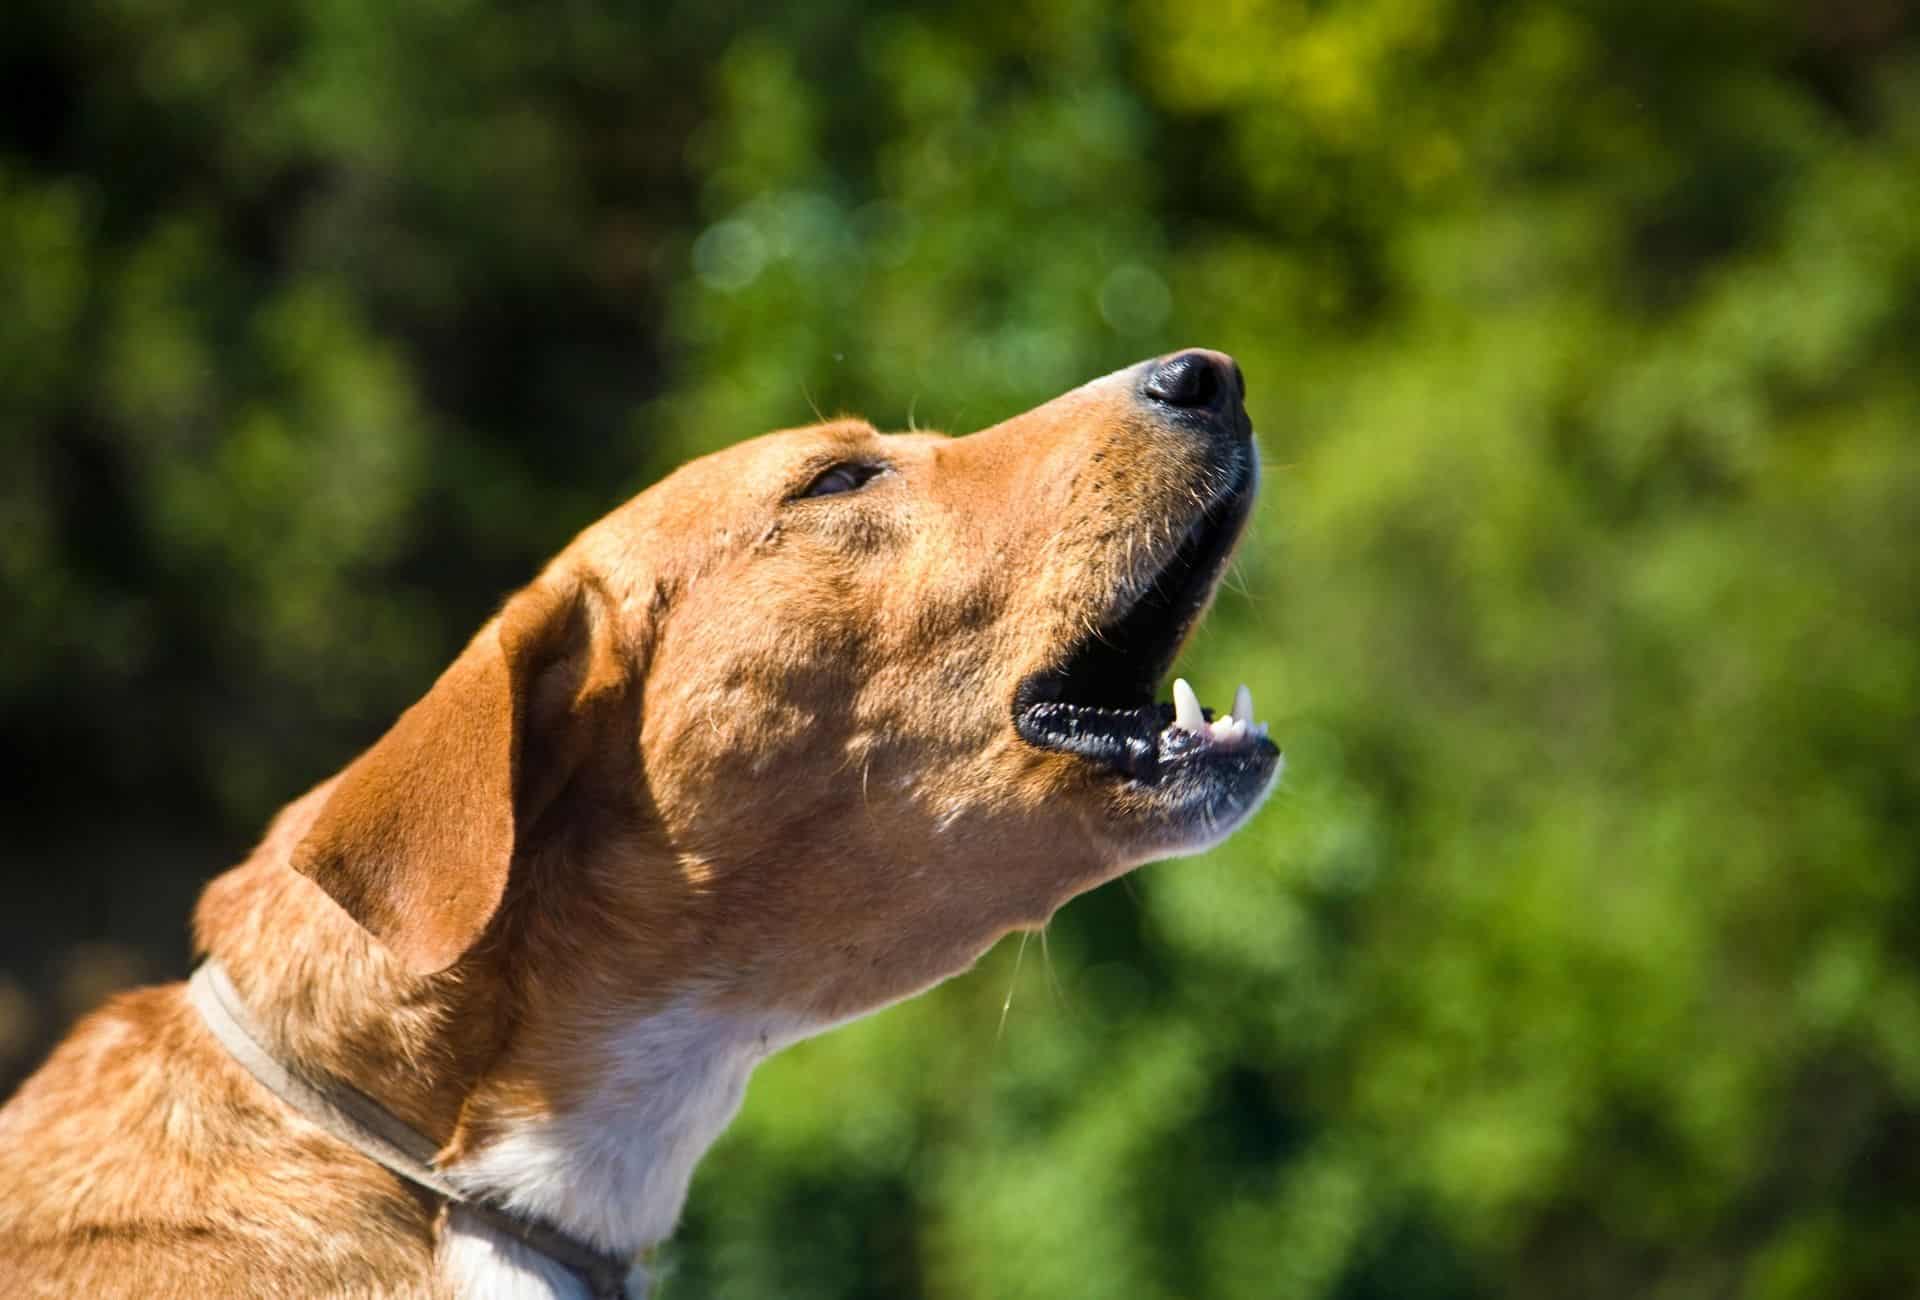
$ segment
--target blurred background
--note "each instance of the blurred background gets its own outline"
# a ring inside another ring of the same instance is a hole
[[[287,801],[371,741],[510,590],[580,527],[688,455],[827,411],[966,432],[1138,358],[1197,343],[1236,353],[1271,472],[1245,557],[1184,665],[1208,699],[1247,681],[1291,760],[1286,784],[1250,829],[1207,858],[1154,867],[1081,900],[935,994],[794,1050],[760,1070],[741,1118],[703,1167],[669,1261],[668,1297],[1910,1297],[1920,1293],[1920,19],[1907,1],[1286,0],[649,6],[468,0],[8,0],[0,24],[0,1084],[10,1089],[72,1019],[121,984],[183,975],[190,902]]]

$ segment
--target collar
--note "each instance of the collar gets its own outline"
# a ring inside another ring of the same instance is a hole
[[[296,1112],[410,1184],[448,1205],[457,1205],[500,1232],[569,1269],[583,1281],[594,1300],[623,1300],[631,1260],[605,1252],[553,1227],[472,1196],[453,1184],[434,1164],[438,1145],[373,1099],[342,1080],[315,1073],[280,1058],[273,1050],[219,961],[210,957],[197,968],[188,984],[188,998],[218,1042],[258,1082]]]

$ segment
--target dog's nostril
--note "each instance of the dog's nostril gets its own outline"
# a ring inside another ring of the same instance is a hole
[[[1213,357],[1201,352],[1187,352],[1175,356],[1158,365],[1147,379],[1144,390],[1148,397],[1175,407],[1192,408],[1210,406],[1219,394],[1225,376]],[[1234,384],[1238,385],[1236,364]]]

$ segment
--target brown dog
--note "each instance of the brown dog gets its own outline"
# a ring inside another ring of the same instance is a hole
[[[1198,350],[1117,372],[975,436],[883,435],[855,420],[772,434],[691,463],[586,530],[487,624],[423,699],[344,771],[287,807],[249,860],[211,882],[194,918],[198,946],[221,965],[272,1054],[299,1075],[348,1083],[430,1140],[434,1173],[477,1205],[392,1173],[263,1085],[178,984],[126,993],[86,1019],[0,1114],[0,1296],[567,1296],[587,1293],[580,1273],[500,1226],[491,1206],[625,1263],[670,1233],[696,1161],[734,1113],[753,1065],[777,1047],[910,995],[967,967],[1005,931],[1040,924],[1067,899],[1145,860],[1206,848],[1247,818],[1276,776],[1280,760],[1242,695],[1231,717],[1208,720],[1183,682],[1171,707],[1153,693],[1211,594],[1249,511],[1258,474],[1237,365]]]

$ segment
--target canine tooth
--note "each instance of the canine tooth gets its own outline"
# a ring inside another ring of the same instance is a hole
[[[1176,678],[1173,684],[1173,697],[1175,708],[1174,725],[1191,732],[1200,732],[1207,726],[1197,695],[1189,683],[1183,678]]]
[[[1251,725],[1254,720],[1252,695],[1249,688],[1243,683],[1237,690],[1232,711],[1233,719],[1243,724]]]

